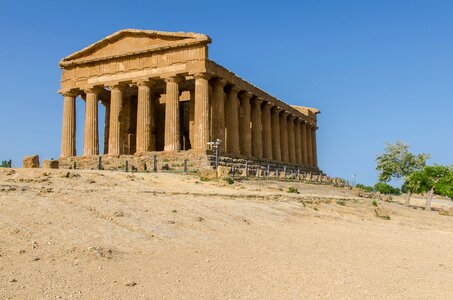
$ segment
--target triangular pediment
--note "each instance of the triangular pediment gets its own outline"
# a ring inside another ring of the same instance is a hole
[[[209,43],[210,39],[207,35],[194,33],[174,32],[166,32],[146,30],[126,29],[117,32],[85,48],[66,57],[59,62],[61,66],[97,61],[111,58],[137,54],[154,51],[167,48],[179,47],[187,45],[202,43]]]

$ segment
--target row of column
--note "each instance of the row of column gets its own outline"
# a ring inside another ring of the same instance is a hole
[[[242,91],[235,86],[226,86],[226,81],[222,79],[213,81],[212,94],[212,140],[220,139],[225,142],[225,152],[232,154],[239,154],[246,157],[279,161],[302,165],[317,167],[316,147],[316,125],[307,122],[258,97],[254,97],[251,93]]]
[[[234,86],[227,86],[227,81],[220,79],[213,81],[211,102],[209,94],[209,75],[204,74],[195,74],[194,113],[194,149],[206,150],[208,141],[219,139],[225,142],[225,152],[261,159],[265,159],[317,167],[316,151],[316,124],[310,124],[278,107]],[[138,81],[136,149],[138,153],[153,151],[156,147],[151,132],[155,107],[151,97],[152,81]],[[173,76],[165,79],[166,89],[164,151],[180,151],[179,84],[181,77]],[[106,117],[108,128],[108,154],[122,155],[123,145],[121,131],[121,110],[123,105],[124,85],[118,84],[110,87],[111,98]],[[85,116],[83,156],[99,155],[98,116],[98,98],[101,88],[91,88],[84,91],[86,96],[86,112]],[[64,101],[61,157],[76,156],[75,135],[75,100],[77,93],[63,93]]]

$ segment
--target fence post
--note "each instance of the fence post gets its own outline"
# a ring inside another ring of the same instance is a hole
[[[246,161],[245,168],[246,178],[248,178],[248,161]]]
[[[127,174],[128,170],[128,166],[129,168],[128,164],[128,160],[126,160],[125,163],[125,171]]]
[[[300,169],[297,169],[297,174],[298,182],[300,182]]]
[[[260,169],[259,167],[256,171],[256,176],[258,180],[259,178]]]
[[[184,172],[187,176],[188,171],[187,168],[187,159],[184,159]]]
[[[236,165],[232,164],[231,172],[232,174],[232,179],[234,179],[235,173],[235,166]]]
[[[267,165],[266,176],[267,174],[267,179],[269,179],[270,175],[270,167],[271,166]]]
[[[279,178],[279,170],[277,167],[276,171],[275,175],[276,173],[276,180],[280,179]]]
[[[286,180],[287,174],[287,168],[288,167],[284,166],[284,171],[283,169],[284,175],[284,180]]]
[[[102,170],[102,156],[99,156],[98,161],[98,170]]]
[[[154,155],[153,160],[153,172],[157,172],[157,155]]]
[[[75,170],[77,166],[76,162],[74,160],[73,165],[73,169]]]

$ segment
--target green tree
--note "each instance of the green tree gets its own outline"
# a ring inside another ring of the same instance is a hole
[[[362,189],[363,191],[368,192],[373,192],[373,187],[364,185],[359,183],[359,184],[356,185],[356,188]]]
[[[379,182],[374,185],[374,189],[376,192],[380,192],[382,194],[388,194],[397,195],[401,194],[401,193],[399,188],[396,188],[384,182]]]
[[[2,161],[0,165],[1,168],[11,168],[11,160],[7,161]]]
[[[389,182],[392,178],[399,179],[406,181],[412,173],[422,170],[426,164],[426,160],[430,158],[430,155],[423,153],[415,155],[409,151],[409,146],[403,142],[397,141],[395,145],[387,143],[384,153],[377,156],[376,161],[377,165],[376,168],[379,173],[379,180],[383,182]],[[409,189],[405,203],[408,207],[410,203],[411,192]]]
[[[407,184],[407,188],[415,193],[426,193],[426,197],[425,210],[431,210],[431,204],[434,194],[443,195],[453,197],[453,169],[445,166],[437,165],[433,166],[426,166],[420,171],[415,172],[408,177]]]

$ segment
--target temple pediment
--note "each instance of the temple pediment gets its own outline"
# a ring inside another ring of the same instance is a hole
[[[115,58],[167,49],[193,45],[210,43],[210,39],[207,35],[194,33],[172,32],[166,32],[146,30],[126,29],[117,32],[89,46],[66,57],[59,62],[61,67]]]

